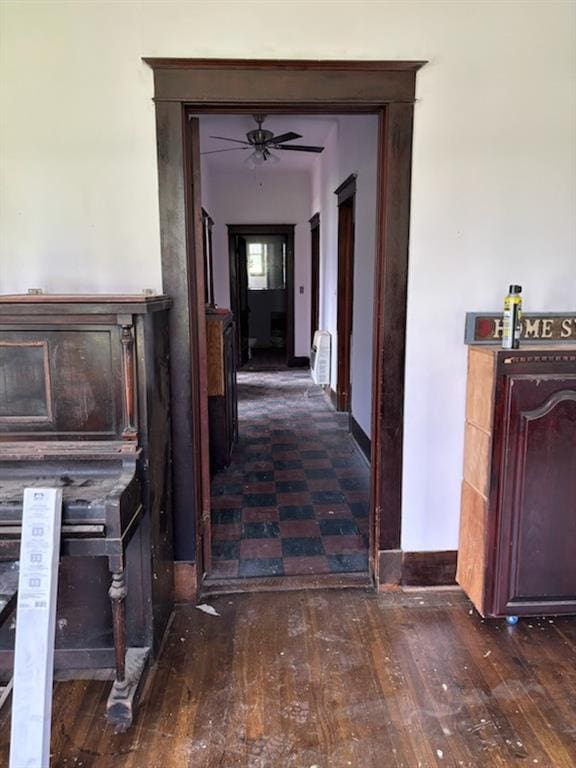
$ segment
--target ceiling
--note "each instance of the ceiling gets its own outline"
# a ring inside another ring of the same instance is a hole
[[[300,144],[324,146],[331,130],[338,122],[337,116],[269,115],[265,121],[262,128],[272,131],[276,135],[291,131],[301,134],[303,139],[294,140],[293,144]],[[257,127],[252,115],[229,115],[208,116],[202,115],[200,119],[200,136],[201,152],[239,147],[233,143],[212,138],[210,136],[223,136],[246,141],[246,133]],[[275,153],[280,159],[279,164],[265,163],[258,167],[258,171],[279,170],[310,170],[320,155],[316,153],[277,151]],[[204,155],[210,168],[228,170],[248,170],[245,160],[250,154],[249,150],[240,149],[236,151],[230,151]]]

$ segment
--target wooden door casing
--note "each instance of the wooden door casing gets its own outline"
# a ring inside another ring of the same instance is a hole
[[[320,276],[320,217],[318,212],[310,219],[311,231],[311,309],[310,317],[311,321],[310,328],[311,333],[310,338],[310,347],[313,345],[315,331],[320,330],[319,323],[319,314],[320,300],[319,296]]]
[[[237,358],[237,366],[240,367],[248,361],[249,355],[249,318],[248,295],[247,252],[247,243],[243,236],[236,234],[230,234],[230,259],[229,263],[230,277],[230,309],[233,315],[236,338],[235,346]]]
[[[229,446],[231,446],[238,440],[238,422],[237,399],[236,365],[235,322],[232,322],[227,328],[224,335],[224,353],[225,359],[224,366],[226,379],[225,384],[226,411],[227,415],[226,421],[227,425]]]
[[[237,235],[236,242],[237,276],[238,295],[237,316],[235,319],[238,326],[238,334],[239,366],[245,365],[249,358],[249,317],[250,313],[248,293],[247,243],[245,238]]]
[[[240,250],[246,253],[247,249],[246,237],[276,235],[285,237],[286,251],[286,282],[285,286],[286,306],[286,361],[289,366],[301,364],[301,359],[295,357],[294,308],[294,236],[295,224],[252,224],[228,225],[231,307],[237,327],[237,347],[239,367],[248,361],[249,314],[247,257],[242,259],[243,267],[237,259],[238,242],[242,241]],[[239,308],[244,305],[241,295],[245,296],[246,313],[243,317]],[[240,326],[244,317],[244,326]]]
[[[354,277],[355,201],[356,179],[352,175],[336,191],[338,198],[338,287],[337,310],[337,373],[336,406],[338,411],[351,412],[351,358],[353,319]]]
[[[197,216],[193,198],[189,200],[190,181],[198,172],[184,142],[183,122],[198,114],[244,114],[264,111],[268,114],[330,114],[371,113],[378,116],[376,261],[373,352],[372,471],[370,515],[370,567],[378,583],[381,567],[384,580],[395,583],[396,575],[386,564],[390,554],[396,563],[400,540],[402,508],[402,471],[406,317],[412,145],[416,76],[425,61],[370,61],[167,59],[143,58],[153,70],[157,136],[162,270],[164,290],[176,300],[171,322],[171,375],[180,396],[174,399],[174,475],[186,479],[190,492],[175,494],[175,525],[182,534],[175,539],[176,558],[183,561],[182,574],[193,555],[198,506],[194,497],[194,474],[198,468],[189,466],[187,448],[195,434],[200,408],[188,373],[203,364],[190,340],[197,335],[187,287],[191,245],[185,236],[190,218]],[[202,569],[195,568],[199,583]]]
[[[576,610],[576,470],[576,376],[564,374],[520,374],[506,377],[505,418],[502,426],[506,439],[502,444],[500,487],[500,514],[495,575],[494,614],[567,612],[570,605]]]

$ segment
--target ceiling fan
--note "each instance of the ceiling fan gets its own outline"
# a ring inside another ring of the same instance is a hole
[[[246,137],[248,141],[218,136],[211,136],[210,138],[233,142],[243,146],[207,151],[201,154],[207,154],[243,150],[252,150],[245,162],[252,166],[260,165],[266,162],[276,163],[281,159],[271,151],[275,150],[321,153],[325,147],[293,144],[285,144],[303,137],[299,134],[290,131],[276,136],[270,131],[261,127],[267,116],[263,114],[253,114],[257,128],[247,132]]]

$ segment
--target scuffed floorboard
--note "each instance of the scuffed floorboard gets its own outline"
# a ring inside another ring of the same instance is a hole
[[[546,768],[572,768],[576,762],[576,618],[525,619],[512,628],[501,621],[482,621],[458,590],[383,594],[348,589],[218,596],[208,600],[221,615],[213,616],[189,606],[179,606],[166,644],[131,731],[116,735],[103,718],[109,684],[101,681],[57,682],[54,701],[52,768],[413,768],[516,766]],[[5,707],[0,720],[0,765],[7,764],[10,707]]]

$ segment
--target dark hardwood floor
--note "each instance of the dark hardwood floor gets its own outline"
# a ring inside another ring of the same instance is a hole
[[[520,766],[571,768],[576,764],[576,618],[527,619],[510,628],[501,620],[482,620],[458,590],[380,594],[350,589],[218,596],[210,599],[220,616],[207,615],[192,606],[178,607],[157,671],[147,689],[136,723],[128,733],[116,735],[103,721],[108,682],[57,682],[54,699],[52,768],[348,768],[410,768]],[[9,707],[0,718],[0,764],[6,766],[9,734]]]

